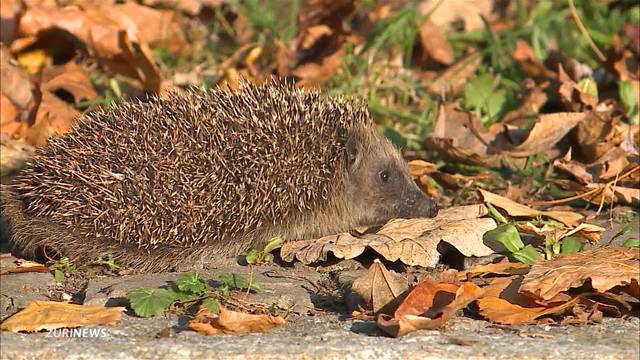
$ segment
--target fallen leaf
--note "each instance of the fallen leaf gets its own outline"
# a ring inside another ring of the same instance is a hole
[[[446,29],[452,28],[456,22],[463,21],[465,31],[470,31],[475,29],[479,29],[484,27],[483,17],[489,20],[492,18],[492,10],[494,5],[492,0],[477,0],[470,2],[467,0],[447,0],[445,4],[437,0],[428,0],[420,3],[419,8],[420,13],[424,15],[429,15],[429,19],[441,28]]]
[[[41,92],[47,91],[53,93],[60,91],[68,92],[73,98],[74,103],[77,104],[83,100],[94,100],[98,95],[94,88],[89,76],[85,70],[79,65],[74,62],[69,62],[62,66],[50,67],[43,71],[41,79]]]
[[[490,192],[483,189],[479,189],[484,201],[488,202],[495,206],[500,208],[506,211],[508,215],[515,217],[531,217],[546,216],[559,221],[569,226],[575,226],[583,217],[583,215],[574,212],[566,211],[544,211],[536,210],[527,206],[517,203],[509,199]]]
[[[231,311],[221,306],[219,314],[213,315],[209,309],[201,307],[194,319],[188,321],[187,326],[192,330],[205,335],[228,334],[234,335],[259,332],[264,332],[274,327],[283,325],[285,321],[282,317],[278,316],[260,315]]]
[[[459,272],[456,277],[460,280],[476,277],[482,277],[489,274],[504,275],[524,274],[529,271],[530,266],[520,262],[515,263],[511,262],[505,257],[500,262],[480,265],[477,265],[467,270]]]
[[[477,68],[480,64],[481,58],[479,54],[475,52],[461,59],[441,73],[434,79],[430,79],[427,83],[427,87],[430,92],[436,95],[451,95],[460,92],[464,87],[469,79],[475,75]]]
[[[22,1],[18,0],[3,0],[0,4],[0,42],[4,44],[10,44],[18,36],[18,25],[20,14],[24,7]]]
[[[351,290],[363,299],[366,309],[371,309],[373,313],[377,313],[387,306],[391,304],[399,298],[402,293],[408,288],[408,283],[407,279],[387,269],[377,258],[370,267],[365,275],[355,280],[352,285]]]
[[[324,25],[317,25],[309,28],[306,31],[305,37],[302,39],[301,46],[303,49],[307,49],[314,45],[321,37],[330,35],[334,32],[328,26]]]
[[[524,142],[516,146],[511,152],[515,156],[526,156],[537,153],[546,151],[554,146],[567,134],[575,127],[585,119],[589,117],[589,113],[567,113],[557,112],[559,113],[543,114],[539,115]]]
[[[448,65],[452,64],[454,59],[453,55],[453,51],[447,39],[437,26],[433,22],[428,20],[420,28],[420,43],[424,52],[424,62],[431,60],[435,61],[443,65]]]
[[[578,297],[559,305],[551,307],[525,307],[515,304],[513,304],[506,300],[496,297],[484,297],[477,300],[479,311],[482,316],[491,321],[497,323],[515,325],[532,323],[536,319],[546,315],[557,314],[563,313],[578,303],[579,299]]]
[[[547,68],[537,56],[535,52],[527,42],[519,38],[516,42],[516,48],[513,54],[513,57],[518,63],[527,76],[534,78],[546,78],[553,79],[557,77],[555,73]]]
[[[449,283],[437,283],[428,279],[425,279],[409,292],[407,296],[403,300],[394,313],[394,318],[399,319],[407,315],[424,315],[428,309],[435,308],[440,309],[455,299],[455,295],[460,285]]]
[[[292,74],[301,79],[297,85],[301,87],[313,88],[319,86],[333,76],[337,72],[341,65],[344,48],[342,47],[337,51],[323,58],[320,64],[311,62],[303,64],[292,71]]]
[[[21,311],[12,316],[3,322],[0,326],[1,330],[16,332],[22,331],[33,332],[43,330],[49,330],[61,328],[72,328],[86,326],[108,325],[113,326],[119,321],[122,313],[126,307],[114,307],[92,306],[80,305],[49,301],[34,301]]]
[[[602,247],[572,254],[562,255],[553,260],[537,262],[525,277],[520,291],[528,293],[537,298],[547,300],[552,298],[561,292],[584,285],[589,280],[592,288],[599,292],[604,292],[614,287],[631,285],[633,281],[637,283],[640,278],[640,249],[632,249],[613,247]]]
[[[292,261],[296,258],[306,264],[326,260],[329,252],[333,253],[337,258],[348,259],[358,256],[368,247],[372,249],[391,262],[399,260],[408,265],[435,266],[440,258],[437,248],[438,244],[442,241],[449,243],[455,247],[465,256],[485,256],[494,252],[483,244],[483,237],[484,233],[496,227],[495,220],[488,218],[478,218],[487,214],[487,209],[482,205],[467,205],[469,206],[454,207],[442,210],[434,219],[398,219],[392,220],[380,229],[377,233],[358,236],[345,233],[312,240],[290,241],[284,244],[281,249],[281,256],[284,261]]]
[[[429,313],[434,314],[433,318],[409,314],[401,316],[401,318],[397,319],[385,314],[379,314],[376,322],[378,327],[387,334],[393,337],[399,337],[417,330],[430,329],[434,329],[439,327],[467,305],[478,298],[483,295],[483,290],[476,285],[470,282],[464,282],[457,290],[455,296],[451,302],[438,309],[430,309]]]
[[[20,32],[28,36],[36,37],[52,29],[60,29],[74,36],[88,48],[91,53],[95,56],[112,71],[140,80],[144,88],[148,91],[156,93],[160,91],[161,78],[158,70],[153,61],[150,50],[144,38],[140,35],[140,31],[132,20],[122,18],[112,12],[83,2],[83,8],[71,6],[60,8],[29,7],[20,20]]]

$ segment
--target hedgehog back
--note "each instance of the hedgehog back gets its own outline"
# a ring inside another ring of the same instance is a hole
[[[286,85],[245,85],[236,92],[213,91],[209,93],[190,91],[147,102],[126,103],[108,111],[85,116],[69,134],[52,140],[37,153],[31,164],[13,185],[13,191],[20,195],[25,216],[51,221],[66,231],[72,232],[97,252],[118,248],[138,249],[148,253],[166,253],[167,249],[197,250],[198,245],[213,244],[220,253],[236,252],[251,245],[250,236],[263,227],[277,228],[287,216],[323,206],[341,182],[344,170],[344,144],[351,128],[371,125],[365,105],[349,100],[323,98],[320,94],[303,92]],[[59,243],[63,254],[67,244]]]

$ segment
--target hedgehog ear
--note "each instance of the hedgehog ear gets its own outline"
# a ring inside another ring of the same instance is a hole
[[[351,133],[346,142],[345,147],[347,163],[347,170],[351,171],[358,167],[361,161],[363,151],[362,140],[361,136],[356,133]]]

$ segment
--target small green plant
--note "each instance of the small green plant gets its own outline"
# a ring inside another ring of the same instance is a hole
[[[214,313],[218,312],[220,302],[224,300],[230,290],[236,289],[240,290],[249,288],[248,290],[259,292],[260,288],[259,283],[253,279],[249,284],[242,276],[231,273],[222,274],[219,279],[219,285],[211,288],[198,272],[193,271],[184,274],[176,281],[167,287],[154,289],[144,288],[137,289],[131,292],[127,295],[130,305],[135,314],[141,317],[151,317],[160,315],[166,312],[174,306],[183,306],[199,303],[206,307]]]
[[[111,271],[115,271],[120,269],[120,266],[116,264],[115,263],[112,255],[109,255],[106,259],[102,258],[99,258],[92,263],[92,264],[105,266]]]
[[[629,238],[624,242],[622,246],[624,247],[631,248],[640,248],[640,239],[638,238]]]
[[[498,86],[499,82],[494,80],[489,74],[482,74],[469,82],[464,88],[463,95],[463,104],[465,108],[475,111],[478,116],[482,118],[483,124],[490,124],[498,120],[503,112],[507,102],[507,90]]]
[[[632,124],[638,124],[639,120],[639,107],[638,100],[634,91],[632,83],[630,80],[625,80],[618,83],[619,89],[619,93],[621,101],[627,111],[627,115],[629,119]]]
[[[532,265],[538,260],[543,259],[550,260],[556,257],[560,254],[566,254],[575,253],[583,250],[585,242],[583,238],[577,235],[569,236],[559,239],[556,238],[550,234],[546,235],[544,241],[544,254],[537,250],[533,245],[529,244],[525,245],[516,227],[512,224],[513,221],[501,213],[490,203],[485,203],[489,211],[488,215],[494,219],[500,224],[497,228],[486,233],[487,237],[491,238],[501,244],[511,255],[515,259],[523,263]],[[563,229],[564,225],[553,219],[547,219],[539,218],[523,223],[529,227],[537,227]]]
[[[269,240],[262,251],[255,249],[249,250],[245,256],[246,262],[251,265],[255,265],[269,263],[273,262],[273,256],[270,252],[280,247],[284,241],[283,237],[277,236]]]
[[[76,266],[66,257],[64,257],[49,264],[48,267],[52,272],[55,280],[58,285],[62,283],[64,279],[66,273],[72,272],[76,270]]]

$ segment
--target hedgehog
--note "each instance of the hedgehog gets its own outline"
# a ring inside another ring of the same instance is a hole
[[[80,265],[109,256],[118,264],[150,272],[197,267],[239,254],[276,236],[289,240],[313,239],[365,226],[379,226],[394,218],[434,217],[438,207],[414,182],[398,149],[378,131],[365,103],[357,99],[327,96],[317,91],[304,91],[287,82],[273,80],[259,86],[245,81],[237,90],[188,90],[140,101],[123,102],[111,108],[83,115],[69,133],[50,140],[38,151],[20,174],[2,188],[1,211],[8,226],[12,248],[22,256],[33,257],[46,247]]]

